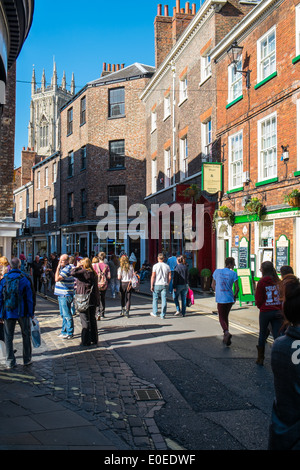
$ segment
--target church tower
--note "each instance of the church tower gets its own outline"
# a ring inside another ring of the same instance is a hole
[[[51,84],[47,86],[45,71],[43,71],[41,84],[41,88],[37,88],[35,70],[33,70],[31,85],[31,93],[30,120],[28,128],[28,144],[29,148],[34,150],[39,155],[46,156],[50,156],[59,150],[60,146],[59,124],[60,114],[60,108],[68,102],[75,95],[75,84],[74,73],[72,76],[71,89],[67,91],[66,76],[64,71],[61,85],[59,87],[57,74],[56,63],[54,63]]]

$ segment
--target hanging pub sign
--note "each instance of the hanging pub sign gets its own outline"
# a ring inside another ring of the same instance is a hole
[[[215,194],[222,191],[222,164],[218,163],[203,163],[202,168],[202,191],[205,191],[210,194]]]
[[[289,265],[290,261],[290,241],[285,235],[281,235],[277,241],[276,242],[276,271],[279,272],[281,267],[287,265]]]

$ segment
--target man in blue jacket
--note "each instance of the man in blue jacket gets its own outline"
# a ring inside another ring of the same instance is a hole
[[[14,354],[13,341],[16,322],[20,323],[23,341],[23,361],[26,366],[32,364],[31,327],[30,318],[34,317],[33,297],[33,293],[30,281],[20,270],[21,262],[18,258],[11,259],[11,269],[3,278],[0,283],[0,321],[4,321],[4,333],[6,349],[6,356],[7,368],[12,368],[16,366],[16,359]]]

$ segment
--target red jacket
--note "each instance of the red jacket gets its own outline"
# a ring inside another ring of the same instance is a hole
[[[282,306],[280,299],[279,289],[273,278],[269,276],[264,276],[258,283],[255,295],[255,302],[257,307],[262,311],[266,311],[281,310]]]

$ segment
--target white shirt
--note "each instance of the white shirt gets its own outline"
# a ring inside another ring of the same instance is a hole
[[[154,285],[168,285],[169,281],[169,274],[171,271],[170,267],[165,263],[163,262],[157,262],[153,267],[153,271],[151,271],[156,273],[156,275]]]
[[[132,279],[133,275],[133,268],[131,265],[129,271],[125,272],[127,271],[122,270],[122,268],[118,268],[118,279],[119,279],[123,282],[128,282]]]

